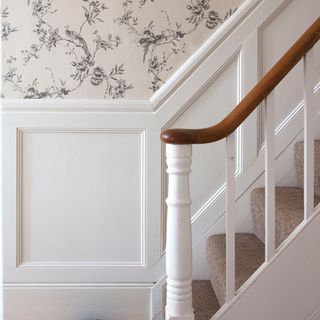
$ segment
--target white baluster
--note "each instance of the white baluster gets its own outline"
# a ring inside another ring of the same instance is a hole
[[[230,302],[234,298],[235,294],[235,134],[233,131],[226,139],[226,162],[226,188],[227,192],[226,207],[226,303]]]
[[[275,124],[274,126],[275,118],[274,92],[273,90],[265,100],[264,106],[265,118],[265,259],[267,262],[271,260],[275,253]]]
[[[313,82],[314,63],[313,50],[311,49],[303,59],[304,90],[304,216],[305,220],[309,219],[313,212],[314,208],[314,130],[313,124],[314,118],[315,102]]]
[[[194,316],[192,304],[192,252],[191,229],[191,216],[190,209],[191,203],[189,191],[189,177],[191,161],[192,145],[172,145],[168,144],[166,150],[169,181],[167,204],[168,209],[167,214],[167,239],[166,258],[167,280],[167,291],[166,320],[193,320]]]

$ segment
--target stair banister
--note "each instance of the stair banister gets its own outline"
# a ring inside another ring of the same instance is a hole
[[[274,90],[266,98],[264,104],[264,115],[265,123],[264,127],[265,131],[265,212],[268,214],[265,214],[265,259],[268,263],[272,259],[275,253],[275,170],[274,166],[275,156],[275,137],[274,133],[275,127],[275,119]]]
[[[235,209],[236,211],[235,204],[235,132],[226,137],[226,187],[228,191],[226,197],[226,262],[226,303],[230,302],[233,298],[235,294]]]
[[[315,112],[315,98],[313,89],[314,83],[314,67],[313,69],[314,63],[313,50],[310,50],[303,58],[303,68],[304,90],[304,173],[304,219],[307,220],[311,215],[313,211],[314,207],[314,133],[313,124]]]
[[[167,221],[167,256],[166,260],[167,276],[167,287],[166,320],[193,320],[194,316],[192,308],[192,256],[190,199],[189,190],[189,179],[192,144],[201,144],[214,142],[226,138],[226,146],[227,162],[226,169],[227,189],[226,218],[227,222],[226,231],[226,303],[230,302],[235,295],[235,179],[234,175],[235,139],[234,132],[257,107],[264,101],[265,121],[265,165],[266,169],[265,190],[265,240],[266,244],[265,257],[268,263],[275,255],[275,175],[274,168],[275,154],[274,119],[275,110],[273,90],[298,62],[303,58],[304,82],[304,141],[304,211],[305,221],[309,220],[314,208],[314,183],[313,179],[314,163],[314,132],[313,128],[315,99],[313,89],[313,54],[311,50],[320,38],[320,19],[319,17],[247,95],[222,121],[211,127],[199,129],[169,129],[161,132],[161,140],[168,145],[166,150],[169,181],[167,204],[168,208]]]

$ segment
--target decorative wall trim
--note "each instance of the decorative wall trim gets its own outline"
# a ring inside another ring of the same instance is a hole
[[[257,29],[258,47],[257,55],[258,55],[258,77],[259,81],[263,76],[262,65],[263,58],[262,41],[262,33],[271,23],[292,1],[293,0],[284,0],[280,5]],[[264,120],[264,113],[262,109],[262,104],[258,107],[257,111],[258,115],[257,114],[258,120],[258,133],[257,140],[258,152],[264,142],[264,124],[263,126]]]
[[[134,112],[151,113],[154,111],[151,103],[147,100],[86,100],[82,99],[77,100],[71,99],[66,100],[52,99],[43,100],[21,99],[3,99],[0,103],[1,107],[1,111],[6,112],[56,112],[122,112],[120,113]]]
[[[243,3],[233,15],[232,19],[227,21],[195,52],[166,82],[150,99],[151,102],[155,109],[158,109],[162,103],[172,95],[175,90],[205,61],[208,57],[243,21],[247,17],[255,10],[262,1],[263,0],[248,0]]]
[[[224,183],[198,211],[192,218],[193,234],[195,239],[194,243],[196,243],[198,236],[198,229],[202,235],[205,231],[212,228],[225,214],[225,195],[226,187]],[[279,142],[276,151],[276,160],[299,133],[300,134],[303,129],[301,120],[303,109],[304,101],[301,101],[285,119],[276,127],[275,132]],[[240,171],[236,177],[237,188],[236,201],[240,199],[246,191],[264,172],[264,163],[263,156],[264,146],[261,147],[260,153],[253,166],[243,176]],[[314,93],[316,97],[320,97],[320,82],[315,86]],[[215,205],[215,217],[211,216],[209,211]],[[207,216],[211,217],[209,220],[211,224],[209,226]],[[201,226],[205,226],[206,230],[203,230]],[[320,111],[318,105],[317,113]]]
[[[238,48],[236,51],[231,54],[216,72],[198,89],[186,103],[179,108],[178,112],[175,113],[166,123],[166,124],[161,127],[161,130],[165,130],[171,127],[173,123],[177,121],[190,107],[195,100],[201,95],[205,92],[205,91],[218,77],[222,75],[225,70],[234,62],[236,61],[241,63],[240,55],[241,49],[242,48]],[[239,70],[239,66],[237,66],[238,71]],[[237,77],[238,79],[238,74]]]
[[[62,267],[70,267],[74,268],[85,267],[102,267],[117,266],[121,267],[126,266],[146,267],[146,185],[146,134],[145,129],[120,128],[116,129],[92,129],[46,128],[17,128],[16,132],[17,150],[17,155],[16,164],[17,162],[16,193],[17,208],[16,219],[16,268],[35,267],[53,268]],[[140,254],[141,260],[138,262],[106,262],[102,261],[88,262],[79,261],[71,262],[54,261],[56,262],[23,262],[23,233],[22,229],[23,223],[23,150],[23,135],[26,133],[77,133],[81,134],[85,133],[120,134],[124,133],[129,134],[140,134],[141,152],[141,191],[140,189],[141,197],[141,233]]]
[[[292,111],[276,128],[275,131],[276,135],[280,134],[281,131],[285,129],[286,125],[287,125],[296,117],[300,110],[301,112],[304,106],[304,100],[302,100]],[[317,98],[318,95],[320,95],[320,81],[314,88],[314,94]]]
[[[96,283],[92,283],[88,282],[84,283],[60,283],[57,282],[53,283],[4,283],[3,285],[4,289],[19,288],[75,288],[127,288],[125,287],[132,288],[138,287],[141,288],[152,288],[155,284],[152,282],[144,282],[146,283],[134,282],[112,283],[110,282],[106,283],[102,282]]]
[[[291,0],[284,0],[272,14],[262,23],[258,29],[258,32],[262,32],[279,14],[293,1]]]
[[[161,129],[161,131],[167,129],[189,109],[197,98],[204,93],[204,92],[233,62],[237,61],[237,103],[241,100],[243,88],[242,69],[242,62],[241,48],[238,48],[223,64],[187,102],[177,111]],[[242,145],[242,128],[240,127],[236,133],[236,148],[237,152],[236,167],[236,175],[238,176],[242,169],[243,158]],[[225,184],[215,192],[210,198],[192,217],[192,223],[194,223],[219,196],[225,189]],[[162,195],[167,195],[167,177],[165,169],[165,162],[166,158],[165,153],[165,146],[163,143],[161,148],[162,168]],[[162,253],[165,249],[166,225],[166,213],[165,196],[163,196],[161,208],[162,216],[162,224],[161,228],[162,240]]]

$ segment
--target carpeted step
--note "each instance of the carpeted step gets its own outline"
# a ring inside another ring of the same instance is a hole
[[[193,305],[195,313],[195,320],[208,320],[218,311],[220,307],[217,298],[209,280],[197,280],[192,282],[192,287]]]
[[[295,187],[276,187],[275,198],[276,203],[275,208],[276,221],[275,226],[275,237],[276,247],[278,247],[292,232],[303,220],[304,212],[303,189]],[[251,208],[254,228],[254,232],[259,239],[263,242],[265,241],[265,188],[257,188],[251,192]],[[320,202],[320,198],[315,195],[314,200],[316,205]]]
[[[303,189],[304,171],[304,143],[305,142],[301,141],[295,144],[294,149],[294,156],[296,172],[297,177],[298,181],[298,186]],[[315,192],[319,197],[320,195],[320,140],[315,140],[314,143],[315,144],[314,151],[315,152],[314,157],[314,184]]]
[[[236,233],[235,238],[236,243],[235,252],[236,260],[235,264],[236,276],[235,284],[237,290],[247,280],[264,261],[264,245],[254,234],[244,233]],[[225,303],[226,289],[226,239],[225,234],[221,234],[217,235],[214,235],[208,238],[207,243],[207,258],[209,271],[209,275],[211,283],[220,305],[221,306]]]
[[[214,291],[213,290],[211,284],[209,280],[194,280],[192,283],[192,291],[193,305],[195,316],[195,320],[209,320],[220,308],[219,304]],[[163,286],[162,296],[163,304],[163,308],[165,308],[166,300],[166,285]]]

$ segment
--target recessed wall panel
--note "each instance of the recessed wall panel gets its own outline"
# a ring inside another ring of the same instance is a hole
[[[18,233],[20,237],[18,248],[21,264],[46,264],[50,265],[79,264],[89,264],[134,265],[143,263],[144,216],[143,191],[144,160],[143,155],[144,143],[143,132],[126,130],[108,131],[73,130],[69,131],[57,130],[20,130],[19,161],[20,170],[19,185],[20,201],[18,219]]]
[[[291,1],[286,7],[265,26],[261,30],[261,63],[260,67],[261,71],[261,76],[267,73],[272,67],[281,57],[308,28],[317,18],[320,8],[320,2],[319,2],[317,11],[314,5],[309,5],[307,1]],[[278,86],[275,90],[275,109],[276,125],[281,124],[295,107],[303,100],[303,65],[301,60]],[[319,73],[316,80],[320,80]],[[318,60],[316,53],[315,60]]]
[[[238,77],[240,59],[235,57],[231,62],[227,64],[202,93],[172,125],[172,127],[179,128],[199,128],[211,126],[222,120],[236,105],[239,86]],[[211,144],[197,145],[193,145],[192,170],[190,178],[190,183],[192,202],[192,213],[196,214],[200,209],[210,198],[225,182],[225,141],[223,140]]]

